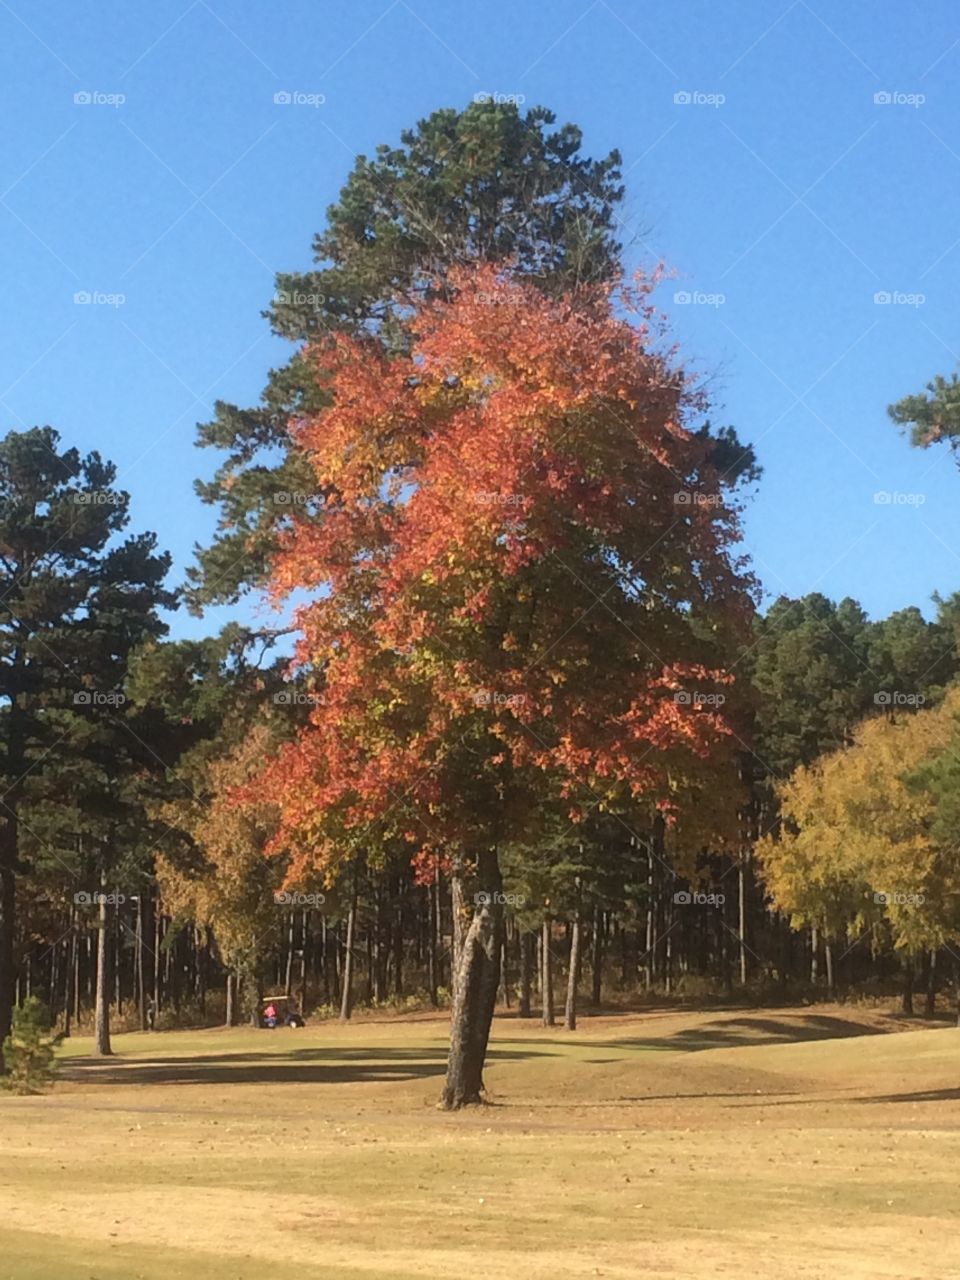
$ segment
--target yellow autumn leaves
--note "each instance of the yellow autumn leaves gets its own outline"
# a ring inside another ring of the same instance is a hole
[[[766,886],[774,905],[788,915],[795,927],[817,926],[830,938],[854,938],[867,930],[888,929],[896,947],[908,951],[935,948],[960,937],[960,856],[936,823],[938,796],[923,780],[923,773],[948,749],[960,723],[960,690],[952,689],[939,707],[894,717],[879,715],[859,725],[851,745],[800,769],[779,788],[781,828],[764,836],[756,847]]]

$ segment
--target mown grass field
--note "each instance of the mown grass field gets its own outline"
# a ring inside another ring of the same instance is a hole
[[[61,1083],[45,1098],[0,1097],[0,1280],[313,1280],[409,1280],[458,1275],[563,1280],[570,1277],[775,1277],[779,1280],[939,1280],[959,1276],[960,1031],[911,1028],[878,1013],[821,1007],[759,1012],[670,1013],[585,1019],[575,1036],[508,1017],[497,1019],[487,1082],[494,1105],[454,1116],[435,1109],[445,1055],[445,1020],[413,1017],[311,1025],[299,1032],[234,1030],[118,1035],[114,1060],[89,1059],[90,1041],[73,1040],[62,1055]]]

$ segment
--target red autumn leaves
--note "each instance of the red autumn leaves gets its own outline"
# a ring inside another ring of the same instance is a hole
[[[371,840],[404,840],[413,855],[472,842],[534,823],[538,804],[562,800],[572,814],[595,798],[666,802],[685,760],[711,753],[728,729],[716,705],[676,699],[679,690],[722,686],[723,637],[736,631],[749,589],[729,554],[738,530],[710,462],[709,443],[682,425],[687,406],[682,375],[651,349],[648,326],[622,317],[623,294],[608,290],[550,299],[533,285],[490,267],[457,271],[409,320],[409,350],[387,355],[379,338],[336,340],[309,353],[331,395],[331,407],[291,425],[292,435],[315,475],[320,510],[293,510],[271,578],[275,598],[306,588],[312,601],[300,610],[297,658],[320,690],[308,724],[266,769],[258,794],[276,801],[282,818],[274,850],[294,853],[293,876],[324,869]]]

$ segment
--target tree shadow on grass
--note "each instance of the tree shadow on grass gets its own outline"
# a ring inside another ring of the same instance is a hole
[[[278,1084],[288,1083],[333,1084],[373,1082],[398,1082],[441,1076],[446,1072],[447,1049],[432,1050],[322,1047],[311,1049],[229,1053],[138,1059],[84,1057],[71,1059],[61,1065],[59,1075],[68,1082],[99,1085]],[[488,1056],[488,1062],[550,1055],[535,1051],[524,1053],[494,1049]]]
[[[654,1037],[636,1036],[610,1040],[591,1040],[582,1042],[585,1049],[646,1050],[694,1052],[717,1048],[765,1045],[886,1034],[881,1028],[872,1027],[855,1020],[829,1015],[809,1014],[787,1020],[774,1018],[742,1017],[723,1018],[694,1028],[688,1028],[669,1035]],[[498,1038],[498,1045],[528,1043],[520,1040]],[[563,1043],[572,1044],[577,1043],[572,1037]]]
[[[877,1103],[912,1103],[938,1101],[955,1101],[960,1100],[960,1087],[952,1087],[920,1091],[868,1096],[855,1098],[850,1100],[860,1104]]]

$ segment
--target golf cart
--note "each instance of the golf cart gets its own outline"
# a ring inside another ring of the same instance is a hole
[[[305,1022],[297,1002],[293,997],[282,994],[264,997],[260,1006],[260,1026],[266,1028],[273,1028],[282,1025],[294,1028],[303,1028]]]

